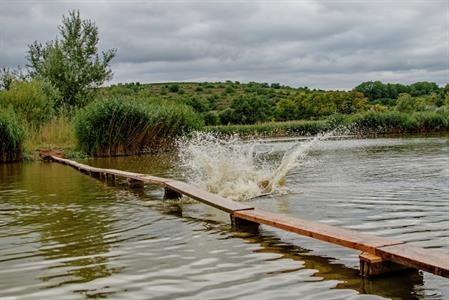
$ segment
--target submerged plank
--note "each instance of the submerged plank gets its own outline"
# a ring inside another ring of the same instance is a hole
[[[257,209],[246,211],[239,211],[232,213],[235,217],[240,218],[293,232],[320,240],[369,253],[375,254],[376,248],[382,246],[400,244],[403,242],[363,233],[348,229],[318,223],[302,219],[295,218],[288,216],[269,212]]]
[[[426,271],[444,277],[449,278],[449,254],[435,250],[420,248],[405,244],[395,245],[380,247],[376,249],[376,255],[380,256],[385,259],[399,263],[403,265]]]
[[[229,213],[237,211],[246,210],[250,210],[254,207],[237,202],[231,200],[209,192],[200,189],[183,182],[174,180],[166,182],[167,189],[168,188],[185,195],[191,198],[219,209]]]
[[[59,162],[87,172],[100,173],[105,173],[107,174],[143,182],[159,185],[163,187],[180,193],[199,201],[229,213],[236,211],[243,210],[253,209],[253,207],[227,199],[218,195],[202,190],[183,182],[144,174],[124,171],[113,169],[107,169],[97,168],[86,165],[70,160],[54,156],[51,156],[52,159]]]
[[[80,170],[96,173],[105,173],[116,176],[138,180],[148,183],[164,186],[168,179],[163,178],[140,173],[129,172],[113,169],[108,169],[98,168],[83,164],[67,159],[55,156],[51,156],[52,159],[56,161],[64,164],[69,165]]]

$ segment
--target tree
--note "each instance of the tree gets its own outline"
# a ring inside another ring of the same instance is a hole
[[[14,81],[24,81],[28,79],[26,74],[25,74],[19,66],[17,69],[11,69],[6,67],[2,67],[0,70],[0,90],[9,90],[11,86]]]
[[[116,49],[110,49],[99,54],[97,46],[99,39],[97,26],[90,20],[82,20],[78,11],[69,11],[69,16],[63,16],[62,25],[58,26],[59,32],[62,38],[47,42],[44,45],[36,41],[29,47],[27,59],[29,63],[27,66],[31,69],[31,75],[41,77],[46,79],[59,89],[64,103],[73,106],[82,106],[87,102],[87,98],[90,88],[98,87],[106,81],[112,78],[112,72],[110,69],[110,63],[116,53]]]
[[[416,96],[429,95],[433,92],[438,92],[439,88],[437,84],[433,82],[416,82],[410,85],[410,95],[412,96]]]
[[[405,93],[401,93],[398,97],[396,108],[398,111],[405,112],[411,112],[415,110],[415,104],[416,106],[415,99],[409,94]]]

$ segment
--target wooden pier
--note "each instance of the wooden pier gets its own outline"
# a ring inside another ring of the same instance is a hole
[[[232,225],[238,228],[256,230],[260,224],[267,225],[345,247],[362,251],[360,255],[360,271],[362,276],[374,276],[409,268],[418,269],[444,277],[449,278],[449,255],[442,252],[411,246],[402,241],[385,238],[348,229],[324,224],[266,211],[216,195],[180,181],[142,174],[110,169],[96,168],[50,154],[43,156],[46,158],[73,167],[81,172],[103,180],[113,180],[117,177],[125,178],[131,188],[142,188],[144,184],[153,184],[161,186],[165,190],[164,199],[180,198],[184,195],[230,214]]]

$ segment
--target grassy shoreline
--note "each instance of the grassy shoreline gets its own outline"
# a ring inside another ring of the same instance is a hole
[[[346,115],[338,115],[322,120],[304,120],[281,122],[273,122],[248,125],[235,125],[203,126],[200,131],[209,132],[219,135],[228,135],[237,134],[244,138],[255,137],[262,138],[285,137],[303,137],[311,136],[337,128],[346,135],[352,135],[356,137],[399,136],[407,136],[411,134],[430,135],[449,132],[449,113],[437,112],[400,113],[396,112],[376,113],[369,113]],[[88,154],[80,149],[77,143],[73,121],[67,117],[60,117],[50,121],[27,137],[24,144],[24,160],[39,160],[38,149],[63,150],[67,157],[75,159],[87,158]],[[146,153],[145,151],[129,153],[135,155]]]
[[[207,126],[203,130],[222,135],[237,134],[243,136],[248,136],[255,135],[264,137],[299,136],[305,136],[312,135],[331,130],[335,128],[340,128],[347,133],[362,136],[367,136],[387,134],[404,134],[449,132],[449,113],[445,112],[423,112],[409,113],[391,112],[379,113],[370,112],[366,113],[349,115],[337,115],[324,120],[304,120],[281,122],[272,122],[247,125],[229,125]]]

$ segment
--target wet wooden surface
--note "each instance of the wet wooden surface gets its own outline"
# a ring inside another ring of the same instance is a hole
[[[305,220],[261,210],[257,209],[249,211],[240,211],[233,213],[234,216],[240,218],[293,232],[316,239],[358,250],[374,254],[377,247],[404,243],[400,241],[384,238],[373,235],[363,233],[352,230]]]
[[[431,249],[426,249],[405,244],[381,247],[376,249],[376,254],[386,260],[393,261],[400,264],[429,272],[444,277],[449,278],[449,254],[443,252]]]

